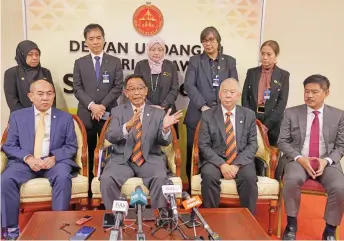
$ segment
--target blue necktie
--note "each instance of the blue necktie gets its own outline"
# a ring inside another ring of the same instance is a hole
[[[99,56],[95,56],[94,59],[96,60],[95,67],[97,82],[98,82],[100,71],[100,58]]]

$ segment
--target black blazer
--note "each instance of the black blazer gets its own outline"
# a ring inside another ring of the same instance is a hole
[[[88,108],[88,105],[93,101],[97,104],[101,104],[106,107],[106,111],[110,112],[112,108],[117,107],[117,98],[121,95],[123,87],[123,72],[120,59],[111,55],[104,53],[103,55],[100,72],[98,81],[96,78],[96,74],[91,54],[82,57],[76,60],[74,64],[73,79],[74,94],[78,101],[79,101],[77,114],[80,118],[87,129],[93,128],[93,122],[91,118],[91,112]],[[106,71],[109,75],[109,83],[103,83],[102,76]]]
[[[276,142],[278,137],[280,126],[288,100],[289,90],[289,78],[290,74],[286,71],[276,66],[272,74],[271,79],[270,85],[271,95],[269,100],[266,100],[264,117],[262,121],[264,125],[268,128],[270,133],[269,138],[270,139],[272,133],[274,135],[273,145]],[[259,82],[261,75],[261,67],[256,67],[248,70],[243,89],[242,96],[242,106],[252,109],[257,115],[257,108],[258,88]]]
[[[162,66],[162,71],[160,75],[159,81],[161,82],[160,87],[157,91],[159,91],[159,105],[165,107],[171,108],[175,110],[175,102],[178,96],[179,92],[179,84],[177,68],[175,64],[171,61],[165,59]],[[149,90],[148,97],[148,101],[149,99],[151,88],[151,71],[148,60],[145,59],[138,62],[135,67],[134,73],[143,75]]]
[[[7,69],[4,74],[4,90],[7,103],[11,113],[17,110],[24,108],[31,107],[32,103],[27,95],[29,93],[29,89],[30,85],[34,80],[29,81],[25,79],[23,81],[22,76],[19,76],[18,66],[14,66],[14,67]],[[48,69],[41,67],[42,73],[45,78],[52,84],[54,85],[51,73]],[[56,100],[56,95],[55,97],[54,107]]]
[[[212,108],[213,102],[213,90],[211,72],[210,66],[209,59],[205,53],[199,55],[193,56],[190,58],[188,67],[186,72],[184,86],[187,93],[190,99],[186,114],[184,121],[185,125],[190,128],[195,129],[201,117],[201,110],[202,106],[206,105]],[[238,80],[238,76],[236,66],[236,60],[232,57],[228,55],[221,54],[220,53],[218,57],[219,61],[219,76],[220,82],[228,78],[233,78]]]

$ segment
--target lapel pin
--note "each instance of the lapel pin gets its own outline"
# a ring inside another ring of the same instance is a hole
[[[57,118],[56,117],[54,114],[53,118]]]
[[[277,80],[274,80],[274,83],[277,83]]]
[[[221,59],[224,60],[223,56]]]
[[[146,115],[149,116],[149,114]]]
[[[26,78],[22,77],[21,76],[21,80],[24,80]]]
[[[220,66],[218,66],[218,69],[220,69]]]
[[[244,121],[240,120],[240,124],[244,123],[242,122]]]

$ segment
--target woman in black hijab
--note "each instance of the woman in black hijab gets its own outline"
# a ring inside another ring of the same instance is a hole
[[[40,61],[40,57],[41,53],[37,45],[33,42],[29,40],[24,40],[18,44],[16,50],[16,54],[15,59],[18,65],[11,68],[5,71],[4,78],[4,90],[7,103],[10,109],[11,113],[16,110],[24,108],[31,107],[32,103],[28,97],[29,89],[31,83],[35,80],[44,78],[53,84],[52,76],[49,70],[45,68],[41,67]]]

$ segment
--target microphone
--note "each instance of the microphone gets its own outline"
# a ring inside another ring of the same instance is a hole
[[[184,201],[182,203],[185,209],[188,210],[192,210],[201,222],[208,233],[209,235],[209,240],[221,240],[218,234],[212,231],[211,229],[202,216],[199,211],[198,208],[202,203],[201,199],[197,196],[191,198],[189,194],[188,193],[184,191],[183,193],[182,191],[182,197]]]
[[[112,211],[114,215],[115,223],[114,227],[110,234],[110,239],[108,240],[122,240],[122,232],[121,227],[123,224],[123,222],[126,215],[127,217],[128,212],[128,208],[129,208],[127,200],[125,195],[124,194],[120,194],[120,196],[118,200],[114,200],[113,202]]]
[[[143,224],[142,212],[144,211],[145,207],[147,204],[147,198],[143,191],[141,186],[139,185],[135,187],[135,192],[132,193],[130,199],[130,205],[135,207],[137,213],[136,220],[138,228],[137,233],[137,240],[145,240],[145,235],[143,231],[142,222]]]
[[[163,194],[170,205],[171,211],[172,209],[173,217],[174,221],[178,221],[178,214],[176,200],[176,194],[181,193],[182,191],[181,187],[178,185],[174,185],[172,181],[168,179],[165,180],[165,185],[162,186],[162,190]]]

